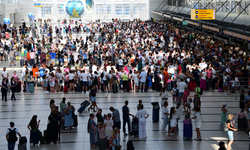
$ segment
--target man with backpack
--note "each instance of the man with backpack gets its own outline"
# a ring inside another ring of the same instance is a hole
[[[15,126],[14,122],[10,122],[10,129],[9,127],[6,133],[6,139],[8,142],[8,150],[14,150],[15,146],[15,144],[17,140],[16,134],[18,134],[21,138],[21,135],[15,127],[14,129],[14,124]]]

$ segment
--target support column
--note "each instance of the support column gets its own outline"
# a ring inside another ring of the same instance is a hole
[[[111,14],[112,18],[116,19],[114,18],[116,18],[115,9],[115,0],[111,0]]]
[[[129,18],[131,21],[134,20],[134,0],[130,0],[130,18]]]

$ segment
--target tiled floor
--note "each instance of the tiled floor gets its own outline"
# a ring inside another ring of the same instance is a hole
[[[148,139],[144,140],[140,140],[136,137],[130,137],[133,142],[136,150],[182,150],[217,150],[219,141],[227,142],[227,134],[223,131],[219,130],[220,117],[220,113],[222,102],[227,102],[229,111],[236,115],[233,119],[237,120],[238,107],[239,103],[235,100],[234,95],[223,95],[225,94],[211,91],[205,91],[202,97],[202,107],[201,111],[203,123],[201,130],[203,141],[198,142],[193,140],[191,141],[183,141],[183,125],[181,120],[179,123],[179,139],[175,140],[166,140],[166,133],[161,132],[162,120],[158,123],[152,123],[152,107],[150,103],[154,101],[160,102],[159,93],[155,92],[141,93],[119,93],[115,94],[101,93],[97,93],[97,103],[99,107],[103,109],[103,114],[110,113],[108,108],[112,106],[120,110],[120,115],[122,115],[121,109],[125,100],[129,100],[129,106],[132,114],[136,114],[136,106],[140,98],[142,100],[146,110],[151,115],[147,120],[146,130]],[[73,105],[77,108],[79,107],[81,102],[89,97],[85,94],[76,93],[74,94],[43,94],[41,88],[37,87],[36,86],[34,94],[25,95],[24,93],[17,93],[16,95],[17,101],[8,100],[7,102],[1,101],[0,104],[0,150],[4,150],[7,149],[7,143],[5,139],[5,134],[10,122],[11,121],[15,122],[16,126],[22,135],[27,137],[29,140],[29,131],[27,128],[28,123],[33,115],[38,115],[38,119],[42,120],[39,128],[41,131],[45,130],[49,113],[49,102],[52,98],[56,101],[56,105],[59,105],[62,97],[66,97],[67,101],[71,101]],[[28,143],[28,149],[37,150],[35,149],[54,150],[78,150],[80,149],[89,150],[89,136],[86,125],[87,123],[89,112],[85,110],[81,115],[77,113],[78,117],[79,126],[76,128],[68,131],[64,130],[62,132],[61,139],[61,143],[52,145],[48,144],[36,146],[30,146]],[[247,150],[249,146],[248,135],[243,131],[239,131],[234,133],[235,140],[232,146],[233,150]],[[122,150],[126,148],[126,143],[129,139],[129,136],[124,137],[122,133],[121,140]],[[14,68],[7,68],[12,76],[13,71],[16,70],[20,76],[20,67]],[[7,62],[0,62],[2,67],[7,65]],[[173,105],[171,102],[171,97],[169,97],[169,108]],[[193,127],[193,138],[196,138],[196,133]],[[190,95],[194,95],[192,91]],[[237,123],[235,125],[237,129]]]

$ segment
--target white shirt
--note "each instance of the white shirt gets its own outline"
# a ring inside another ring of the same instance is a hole
[[[123,66],[123,60],[121,59],[118,60],[119,66]]]
[[[146,119],[144,117],[148,115],[148,113],[144,110],[140,110],[136,113],[136,117],[140,119],[142,118]]]
[[[86,82],[88,81],[87,76],[88,78],[88,74],[86,73],[81,73],[80,76],[80,80]]]
[[[169,116],[164,113],[169,113],[167,106],[166,108],[164,107],[162,107],[162,118],[169,118],[167,117]]]
[[[107,80],[106,76],[109,74],[105,71],[103,71],[103,80],[106,81]]]
[[[140,73],[140,78],[141,76],[140,82],[146,82],[146,79],[147,75],[146,71],[144,71]]]
[[[73,73],[69,73],[68,75],[68,79],[71,80],[73,80],[75,76]]]
[[[168,94],[169,93],[166,92],[162,93],[161,98],[168,98]]]
[[[14,128],[8,128],[6,132],[6,134],[9,134],[10,130],[9,132],[9,129],[14,130]],[[19,132],[17,128],[15,129],[16,133],[20,133]]]
[[[179,92],[184,92],[184,91],[187,86],[185,82],[180,82],[177,86],[177,87],[179,90]]]
[[[202,72],[203,77],[202,75],[201,79],[206,80],[207,74],[206,72]]]
[[[183,111],[181,107],[180,106],[177,110],[176,108],[176,114],[179,120],[181,119],[181,115]]]
[[[7,78],[8,72],[7,70],[4,71],[3,72],[2,70],[1,75],[3,75],[3,77]]]

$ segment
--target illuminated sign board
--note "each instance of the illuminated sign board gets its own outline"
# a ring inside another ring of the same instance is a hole
[[[216,10],[214,9],[191,9],[191,19],[196,20],[215,20],[216,18]]]

